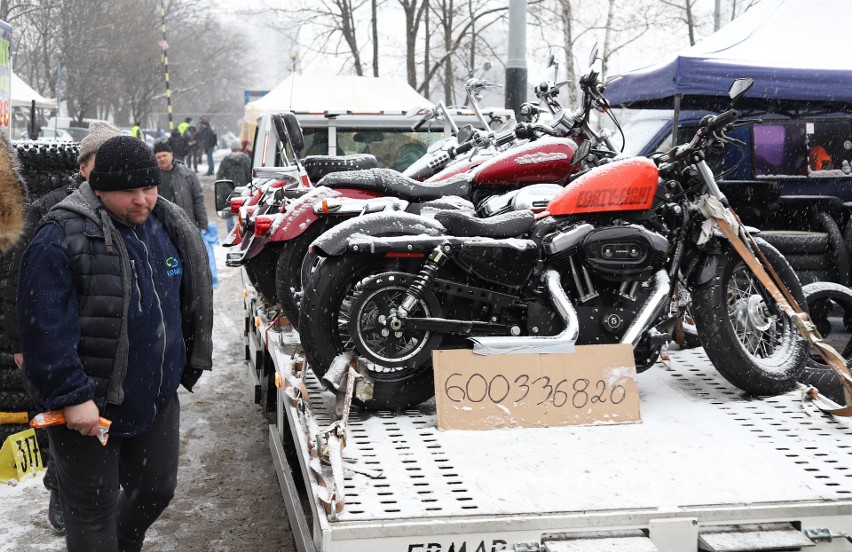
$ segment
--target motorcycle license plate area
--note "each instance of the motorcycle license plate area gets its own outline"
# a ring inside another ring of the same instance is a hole
[[[581,425],[636,423],[641,422],[633,349],[628,344],[576,346],[574,353],[545,354],[478,355],[469,350],[440,350],[433,352],[437,425],[442,429],[475,430],[510,428],[534,428]]]

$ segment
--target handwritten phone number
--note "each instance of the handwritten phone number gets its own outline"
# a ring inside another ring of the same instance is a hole
[[[551,405],[560,408],[570,405],[577,409],[585,408],[603,403],[620,404],[626,398],[627,389],[619,383],[612,385],[603,380],[591,380],[586,378],[562,379],[554,384],[553,379],[547,376],[532,377],[523,373],[511,381],[500,373],[489,378],[477,372],[467,378],[461,373],[452,373],[444,380],[444,394],[451,401],[457,403],[469,402],[474,403],[491,402],[495,404],[518,403],[528,399],[534,401],[540,398],[535,405]]]

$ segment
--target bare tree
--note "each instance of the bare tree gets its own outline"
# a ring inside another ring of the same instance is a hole
[[[671,9],[674,14],[674,19],[686,25],[689,38],[689,42],[690,46],[694,45],[697,41],[697,30],[699,18],[696,12],[696,5],[699,0],[660,0],[660,4],[666,6]],[[707,19],[712,20],[712,18]]]
[[[406,74],[409,85],[415,88],[417,87],[416,54],[417,37],[421,23],[425,19],[424,16],[427,12],[429,4],[429,0],[398,0],[400,6],[402,7],[405,19],[406,63]],[[426,45],[424,54],[427,59],[428,66],[429,46],[429,40],[428,19],[426,23],[427,27],[425,35]]]
[[[430,4],[430,12],[438,26],[441,37],[441,55],[427,70],[419,89],[421,93],[430,86],[431,80],[441,71],[444,88],[444,101],[448,104],[455,104],[454,86],[456,77],[464,81],[470,74],[471,68],[458,75],[454,68],[457,56],[463,67],[471,57],[464,51],[464,47],[475,48],[478,41],[483,40],[487,30],[501,19],[509,9],[504,3],[488,0],[473,0],[460,6],[454,3],[454,0],[432,0]],[[471,29],[476,29],[475,33],[471,36]]]

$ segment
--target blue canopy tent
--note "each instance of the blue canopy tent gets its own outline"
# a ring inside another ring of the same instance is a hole
[[[848,0],[765,0],[717,32],[665,62],[624,74],[611,82],[605,94],[614,106],[638,108],[697,109],[718,111],[726,108],[729,102],[727,91],[735,78],[751,77],[756,83],[737,106],[777,112],[794,111],[852,111],[852,42],[849,29],[852,24],[852,3]]]

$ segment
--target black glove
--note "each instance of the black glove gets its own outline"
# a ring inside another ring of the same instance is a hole
[[[181,383],[188,391],[192,392],[194,386],[202,375],[203,370],[201,369],[186,367],[183,372],[181,379]]]

